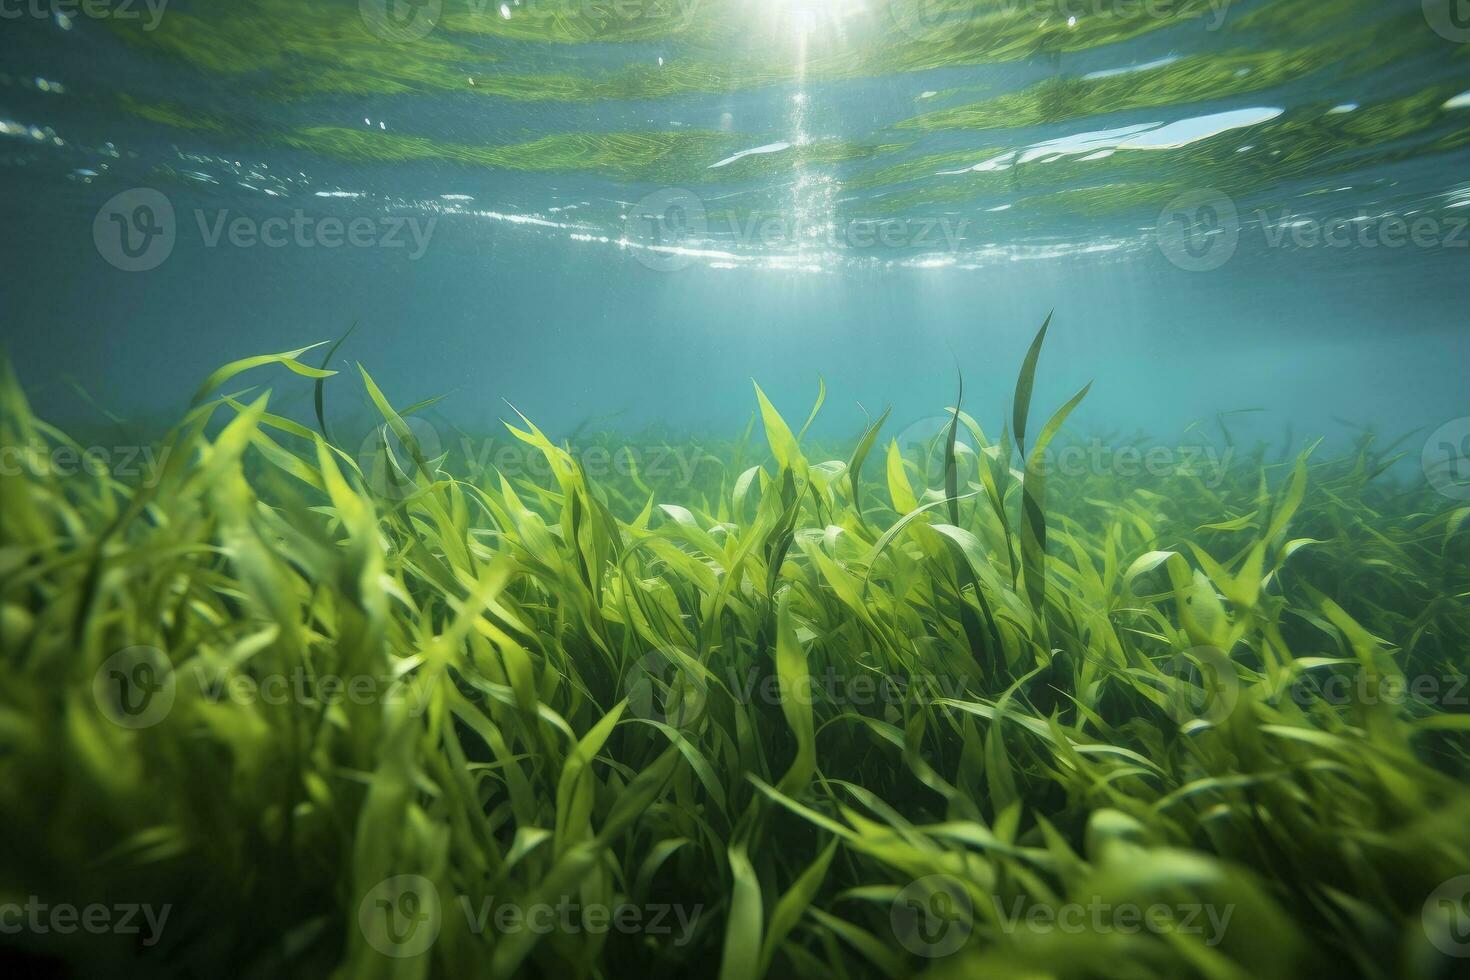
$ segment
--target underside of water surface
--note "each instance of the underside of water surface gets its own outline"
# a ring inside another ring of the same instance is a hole
[[[1470,340],[1470,17],[1450,0],[0,0],[0,965],[17,976],[655,978],[1450,978],[1470,965]]]

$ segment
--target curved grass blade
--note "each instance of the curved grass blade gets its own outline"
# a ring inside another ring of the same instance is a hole
[[[1025,436],[1037,362],[1043,342],[1054,312],[1053,310],[1047,316],[1043,324],[1033,340],[1024,360],[1018,379],[1014,397],[1012,427],[1019,454],[1025,458]]]
[[[1023,488],[1023,515],[1021,541],[1022,563],[1028,600],[1044,630],[1046,534],[1044,456],[1047,447],[1066,419],[1087,394],[1091,386],[1090,381],[1055,413],[1043,429],[1025,465]]]
[[[955,449],[963,395],[963,377],[957,365],[958,391],[953,415],[947,436],[944,461],[945,473],[945,491],[949,506],[949,513],[952,524],[959,526],[958,473],[955,455]]]
[[[329,443],[333,441],[330,435],[324,416],[324,377],[319,377],[316,381],[314,387],[314,407],[320,430],[323,436]],[[325,371],[336,352],[356,328],[360,321],[355,321],[350,328],[336,342],[329,350],[321,362],[320,369]]]
[[[300,362],[299,358],[304,354],[323,345],[325,341],[295,350],[276,354],[260,355],[240,359],[225,365],[212,373],[196,392],[191,401],[191,407],[200,405],[208,394],[232,377],[253,368],[275,363],[283,366],[297,374],[312,378],[323,378],[331,376],[338,372],[323,369],[313,368]]]
[[[854,512],[860,521],[862,518],[862,509],[860,499],[860,473],[866,459],[870,453],[879,432],[893,410],[890,405],[876,421],[869,426],[861,438],[849,464],[847,476]]]

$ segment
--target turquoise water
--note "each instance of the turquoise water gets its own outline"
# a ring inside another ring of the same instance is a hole
[[[119,418],[168,417],[216,364],[333,338],[359,324],[341,357],[364,362],[400,404],[447,393],[437,410],[466,426],[493,422],[509,400],[556,435],[588,422],[736,432],[750,415],[752,376],[782,405],[809,405],[820,373],[833,395],[818,428],[849,436],[867,409],[893,403],[896,420],[920,420],[950,397],[959,363],[977,415],[998,414],[1023,346],[1050,309],[1057,313],[1039,398],[1051,402],[1095,378],[1080,424],[1167,434],[1229,411],[1263,438],[1342,431],[1346,420],[1396,434],[1463,415],[1470,207],[1470,28],[1453,3],[1245,0],[1241,2],[764,0],[401,4],[248,0],[60,6],[37,2],[6,7],[0,68],[0,213],[4,218],[4,341],[43,413],[88,419],[72,381]],[[308,385],[283,395],[308,413]]]

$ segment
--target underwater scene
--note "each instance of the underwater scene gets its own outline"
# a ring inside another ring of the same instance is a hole
[[[1470,977],[1470,12],[1468,0],[0,0],[0,967],[12,976],[819,980],[1429,978]]]

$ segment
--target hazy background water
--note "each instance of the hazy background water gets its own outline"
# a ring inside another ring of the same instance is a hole
[[[1267,439],[1342,432],[1342,418],[1396,433],[1465,415],[1470,238],[1470,25],[1451,4],[1261,0],[1218,6],[1105,0],[978,2],[897,7],[849,0],[694,3],[673,27],[645,8],[632,20],[570,0],[514,7],[417,4],[440,12],[426,36],[387,41],[373,32],[372,3],[242,0],[94,8],[15,0],[0,21],[0,249],[4,342],[40,411],[58,419],[96,419],[68,378],[115,414],[136,420],[178,411],[209,369],[234,358],[332,339],[359,324],[334,366],[362,361],[398,405],[449,392],[437,409],[464,427],[490,426],[510,401],[556,436],[593,417],[600,426],[738,432],[753,409],[752,377],[795,422],[806,416],[820,372],[831,392],[819,433],[852,436],[868,411],[893,404],[895,429],[952,404],[956,362],[966,374],[966,407],[997,430],[1023,350],[1049,309],[1057,312],[1036,390],[1041,412],[1094,379],[1079,425],[1171,435],[1225,410],[1263,409],[1238,423]],[[174,214],[165,249],[131,259],[121,249],[123,226],[156,228],[138,189],[161,194]],[[309,230],[276,248],[213,229],[295,219]],[[297,414],[309,414],[310,382],[282,372],[262,378]],[[367,246],[323,247],[324,218],[362,222]],[[328,389],[339,412],[363,403],[360,383],[345,371]],[[1313,236],[1335,227],[1340,245]]]

